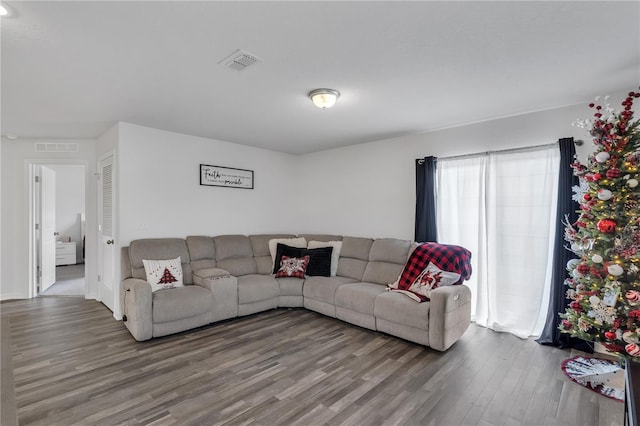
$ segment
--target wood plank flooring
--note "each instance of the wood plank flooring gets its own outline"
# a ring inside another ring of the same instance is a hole
[[[10,322],[10,349],[3,343],[2,352],[11,350],[18,420],[21,425],[336,425],[623,425],[623,405],[570,382],[561,372],[560,365],[571,353],[472,325],[460,341],[444,353],[338,321],[307,310],[274,310],[138,344],[127,332],[122,322],[114,321],[110,311],[98,302],[75,298],[45,297],[31,300],[3,302],[0,307],[3,323]]]

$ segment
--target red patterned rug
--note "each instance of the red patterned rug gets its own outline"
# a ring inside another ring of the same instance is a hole
[[[620,402],[624,402],[624,370],[620,368],[617,362],[595,358],[589,358],[577,356],[563,361],[561,367],[565,375],[571,380],[581,385],[602,395]]]

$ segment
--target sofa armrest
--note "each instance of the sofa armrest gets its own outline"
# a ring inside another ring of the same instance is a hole
[[[440,287],[432,291],[430,295],[429,330],[429,346],[436,350],[443,351],[447,349],[461,337],[467,329],[470,323],[471,311],[471,292],[468,286],[464,285],[453,285]]]
[[[228,271],[220,268],[206,268],[194,272],[193,277],[194,284],[207,289],[212,293],[213,304],[212,309],[212,322],[216,322],[222,320],[232,318],[238,316],[238,287],[237,278]]]
[[[230,272],[224,269],[220,268],[206,268],[193,271],[194,278],[197,277],[201,279],[213,278],[231,276]]]
[[[152,311],[152,294],[151,287],[147,281],[141,279],[129,278],[122,281],[122,290],[124,293],[122,308],[126,326],[135,339],[139,341],[147,340],[152,338],[152,328],[153,324]]]

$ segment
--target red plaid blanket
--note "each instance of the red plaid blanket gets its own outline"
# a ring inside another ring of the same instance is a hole
[[[455,284],[461,284],[464,280],[468,280],[472,274],[471,259],[471,252],[461,246],[440,244],[436,243],[422,243],[412,253],[407,262],[399,279],[398,286],[398,290],[408,290],[418,277],[429,264],[431,262],[440,269],[444,271],[454,272],[460,274],[460,280]]]

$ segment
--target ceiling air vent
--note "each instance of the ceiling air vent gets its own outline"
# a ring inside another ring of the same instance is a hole
[[[79,152],[79,143],[35,143],[35,151],[38,152]]]
[[[226,67],[237,71],[241,71],[254,64],[257,62],[262,62],[262,60],[256,56],[246,51],[241,50],[237,50],[218,63]]]

